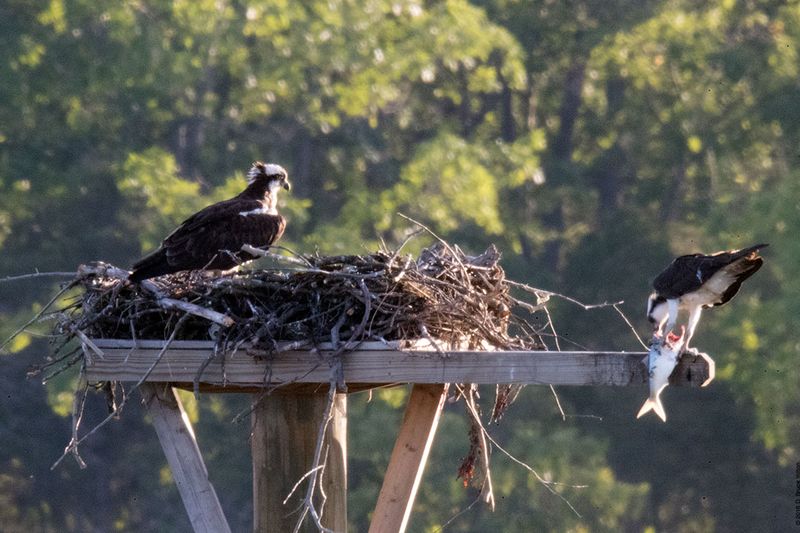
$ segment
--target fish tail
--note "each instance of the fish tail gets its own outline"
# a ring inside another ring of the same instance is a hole
[[[654,398],[649,398],[645,401],[637,415],[637,419],[641,417],[645,414],[652,410],[662,419],[662,421],[666,422],[666,414],[662,404],[659,397],[657,396]]]

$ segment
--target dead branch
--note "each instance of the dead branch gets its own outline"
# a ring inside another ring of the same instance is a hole
[[[71,278],[75,277],[75,272],[37,272],[21,275],[11,276],[7,276],[3,278],[0,278],[0,283],[2,283],[28,279],[44,277],[50,277]]]
[[[75,282],[70,282],[61,289],[43,306],[41,310],[28,321],[12,333],[0,346],[0,351],[31,325],[39,320],[58,299],[59,298],[76,284]]]
[[[324,508],[324,492],[322,503],[319,510],[316,509],[313,499],[317,489],[318,481],[324,473],[325,466],[323,455],[323,446],[328,427],[333,416],[334,402],[337,391],[336,377],[332,374],[323,419],[320,425],[311,469],[302,478],[309,478],[305,495],[301,504],[300,515],[292,533],[297,533],[308,515],[310,514],[318,531],[326,533],[334,533],[329,529],[324,527],[321,522],[321,518]],[[287,495],[287,500],[292,494]],[[320,482],[320,491],[322,491]]]
[[[577,517],[581,518],[580,514],[566,498],[551,487],[554,485],[564,485],[560,483],[549,481],[543,478],[531,467],[526,463],[518,459],[499,444],[491,435],[481,423],[480,426],[481,431],[485,438],[495,446],[499,450],[510,459],[532,473],[534,476],[548,491],[562,499]],[[475,410],[473,406],[467,403],[467,408],[471,411],[474,418],[480,421],[479,413]],[[586,485],[567,485],[573,488],[586,488]]]
[[[183,301],[170,298],[161,298],[156,301],[160,306],[166,309],[176,309],[181,310],[187,313],[201,317],[209,321],[220,325],[224,327],[231,327],[235,322],[232,318],[224,314]]]

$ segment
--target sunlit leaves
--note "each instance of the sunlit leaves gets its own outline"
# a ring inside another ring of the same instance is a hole
[[[487,157],[485,151],[451,134],[443,134],[436,139],[421,147],[416,156],[404,169],[400,183],[383,197],[384,205],[392,205],[401,211],[429,222],[441,231],[452,231],[464,222],[475,224],[490,233],[499,233],[503,228],[498,211],[497,179],[483,163]]]
[[[137,205],[137,218],[142,219],[143,213],[150,221],[144,227],[140,235],[144,248],[153,248],[166,234],[166,229],[175,225],[199,209],[202,199],[198,197],[199,184],[181,179],[177,176],[177,166],[173,156],[162,149],[152,148],[140,153],[131,153],[121,168],[120,192],[129,197],[133,205]],[[154,222],[153,217],[158,217]]]
[[[51,0],[47,9],[41,12],[37,17],[38,21],[44,25],[48,25],[52,26],[55,32],[60,33],[65,32],[67,25],[65,15],[65,6],[63,0]]]

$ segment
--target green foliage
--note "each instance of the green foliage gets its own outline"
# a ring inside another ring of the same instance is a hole
[[[498,195],[498,185],[492,172],[481,163],[489,155],[478,147],[472,146],[457,136],[446,133],[420,147],[416,156],[405,167],[398,184],[384,195],[381,202],[387,215],[396,209],[417,218],[432,221],[437,231],[450,232],[464,224],[473,224],[485,229],[490,234],[499,234],[503,229],[499,214]]]
[[[718,361],[719,382],[706,391],[667,391],[668,426],[631,420],[642,391],[562,391],[564,410],[604,418],[557,418],[549,393],[530,386],[495,432],[500,443],[530,464],[581,512],[581,520],[528,473],[495,453],[498,513],[476,507],[447,527],[453,530],[694,530],[783,527],[772,518],[790,514],[790,490],[779,483],[799,455],[798,330],[800,177],[793,169],[800,143],[800,90],[797,86],[800,7],[797,3],[751,2],[627,1],[406,0],[101,2],[11,0],[0,7],[0,268],[3,276],[40,270],[69,270],[90,259],[129,265],[196,209],[240,192],[247,167],[258,158],[287,166],[294,187],[278,206],[290,221],[282,244],[304,251],[356,253],[402,242],[415,228],[397,212],[413,217],[469,251],[496,243],[511,277],[592,301],[625,299],[624,310],[643,333],[642,311],[649,279],[675,254],[768,241],[765,265],[730,306],[705,313],[696,343]],[[47,348],[32,334],[18,338],[0,378],[4,400],[0,410],[0,510],[6,530],[188,530],[187,522],[154,440],[135,408],[88,443],[89,470],[47,470],[69,437],[71,374],[55,380],[46,391],[33,382],[20,385],[27,364],[41,359]],[[229,424],[247,401],[213,397],[192,405],[208,466],[235,530],[249,528],[247,424]],[[365,530],[399,418],[404,393],[394,390],[351,401],[351,521],[355,530]],[[436,530],[475,496],[453,477],[466,445],[466,419],[455,411],[445,416],[412,523],[415,530]],[[638,349],[627,325],[610,309],[586,313],[573,306],[552,306],[562,346]],[[44,278],[0,285],[0,332],[5,338],[57,289]],[[87,425],[105,415],[103,398],[91,396]],[[428,241],[417,239],[403,251],[413,252]],[[103,494],[88,503],[79,493]]]
[[[177,175],[177,167],[174,156],[162,149],[154,147],[140,153],[130,153],[121,169],[118,187],[123,196],[127,198],[132,210],[131,216],[133,220],[130,225],[144,223],[144,228],[151,228],[151,234],[143,233],[139,235],[144,249],[153,249],[167,233],[167,229],[174,226],[202,207],[203,200],[198,194],[200,187],[198,183],[181,179]],[[143,219],[143,214],[152,220]]]

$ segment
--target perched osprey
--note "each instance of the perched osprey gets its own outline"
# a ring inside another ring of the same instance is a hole
[[[209,206],[188,218],[163,240],[159,248],[135,263],[129,279],[134,282],[184,270],[226,270],[257,257],[240,250],[243,244],[248,244],[258,247],[269,246],[279,239],[284,232],[286,220],[276,212],[278,189],[290,189],[287,172],[279,165],[255,162],[247,174],[248,187],[236,197]]]
[[[686,351],[693,335],[703,309],[725,304],[734,297],[743,282],[761,267],[763,260],[758,254],[758,250],[768,244],[759,244],[741,250],[721,251],[711,255],[693,254],[678,257],[662,272],[653,281],[654,292],[649,297],[647,308],[648,320],[657,326],[657,334],[662,335],[666,323],[666,332],[671,332],[677,321],[679,310],[686,310],[689,314],[685,344]]]

